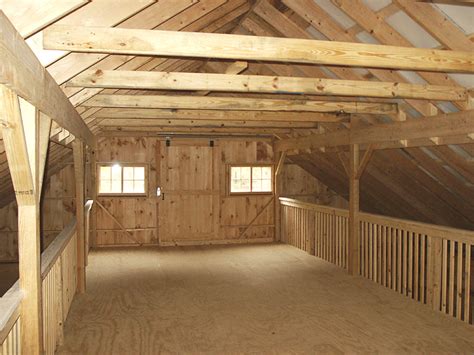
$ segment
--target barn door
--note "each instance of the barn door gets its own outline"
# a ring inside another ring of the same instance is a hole
[[[181,143],[173,141],[170,146],[166,146],[165,142],[161,143],[160,149],[161,161],[159,177],[159,183],[162,195],[158,203],[158,220],[160,244],[164,245],[177,244],[191,244],[197,241],[211,240],[217,232],[217,220],[218,216],[215,210],[218,205],[218,190],[215,186],[216,175],[214,163],[215,147],[210,147],[209,142],[200,144]]]

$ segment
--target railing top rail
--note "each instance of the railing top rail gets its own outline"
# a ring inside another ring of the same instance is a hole
[[[74,216],[71,221],[61,232],[48,247],[42,254],[41,259],[41,273],[42,279],[44,279],[66,246],[67,244],[74,234],[76,230],[76,219]]]
[[[18,318],[19,314],[19,309],[20,305],[23,295],[20,290],[19,285],[19,280],[0,298],[0,345],[5,340],[9,333],[13,325]]]
[[[338,215],[348,217],[348,210],[344,209],[327,206],[319,205],[294,199],[284,197],[280,197],[280,203],[287,206],[303,208],[325,213]]]
[[[361,221],[384,225],[389,225],[398,228],[408,230],[412,232],[433,236],[448,238],[452,240],[474,244],[474,231],[460,229],[444,226],[390,217],[362,212],[360,212],[359,217]],[[289,198],[280,197],[281,204],[289,206],[296,207],[318,211],[325,213],[334,213],[339,215],[348,216],[349,211],[345,209],[334,208],[301,201]]]
[[[359,215],[361,221],[364,221],[372,223],[388,225],[393,226],[397,228],[404,229],[417,233],[436,237],[448,237],[453,240],[474,244],[474,231],[460,229],[444,226],[396,218],[361,212]]]

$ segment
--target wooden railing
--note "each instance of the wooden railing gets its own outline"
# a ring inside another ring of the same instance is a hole
[[[43,314],[43,337],[45,354],[54,354],[57,346],[62,342],[63,336],[63,325],[66,319],[74,296],[76,292],[77,280],[77,259],[76,218],[61,232],[42,255],[42,292]]]
[[[57,345],[61,343],[63,334],[63,326],[76,291],[77,279],[77,257],[76,220],[74,217],[69,225],[61,232],[46,250],[42,253],[41,262],[43,318],[43,330],[44,350],[45,354],[54,354]],[[21,354],[20,343],[20,316],[19,311],[21,299],[21,293],[18,281],[0,300],[0,355],[14,355]]]
[[[16,355],[21,353],[20,344],[20,325],[19,312],[22,296],[19,287],[19,282],[17,281],[0,299],[0,355]]]
[[[281,233],[282,241],[306,251],[311,254],[344,268],[347,268],[348,252],[348,211],[346,210],[317,205],[286,198],[280,198],[281,208]]]
[[[474,242],[474,232],[364,213],[359,213],[360,226],[360,267],[359,271],[360,275],[429,306],[433,309],[450,315],[466,322],[472,323],[471,302],[471,261]],[[282,241],[297,247],[344,268],[347,268],[348,246],[348,211],[306,203],[291,199],[281,198]]]
[[[470,307],[471,297],[471,250],[474,243],[474,232],[380,216],[360,212],[361,267],[360,274],[382,285],[427,305],[432,308],[467,322],[471,321]]]

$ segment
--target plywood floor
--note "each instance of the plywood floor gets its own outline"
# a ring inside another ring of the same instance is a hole
[[[223,354],[234,353],[341,353],[345,352],[372,353],[407,353],[474,352],[474,327],[434,312],[425,307],[364,279],[351,277],[336,267],[288,245],[273,244],[241,246],[156,249],[110,249],[91,253],[88,271],[88,293],[75,298],[65,329],[65,343],[59,350],[59,354],[131,354],[188,353]]]

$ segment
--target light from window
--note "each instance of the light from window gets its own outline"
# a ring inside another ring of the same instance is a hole
[[[100,179],[99,184],[99,194],[143,194],[146,192],[145,187],[145,167],[141,166],[121,166],[116,164],[114,165],[100,166],[100,170],[99,175]]]
[[[265,193],[272,192],[272,166],[232,166],[230,173],[230,193]]]

